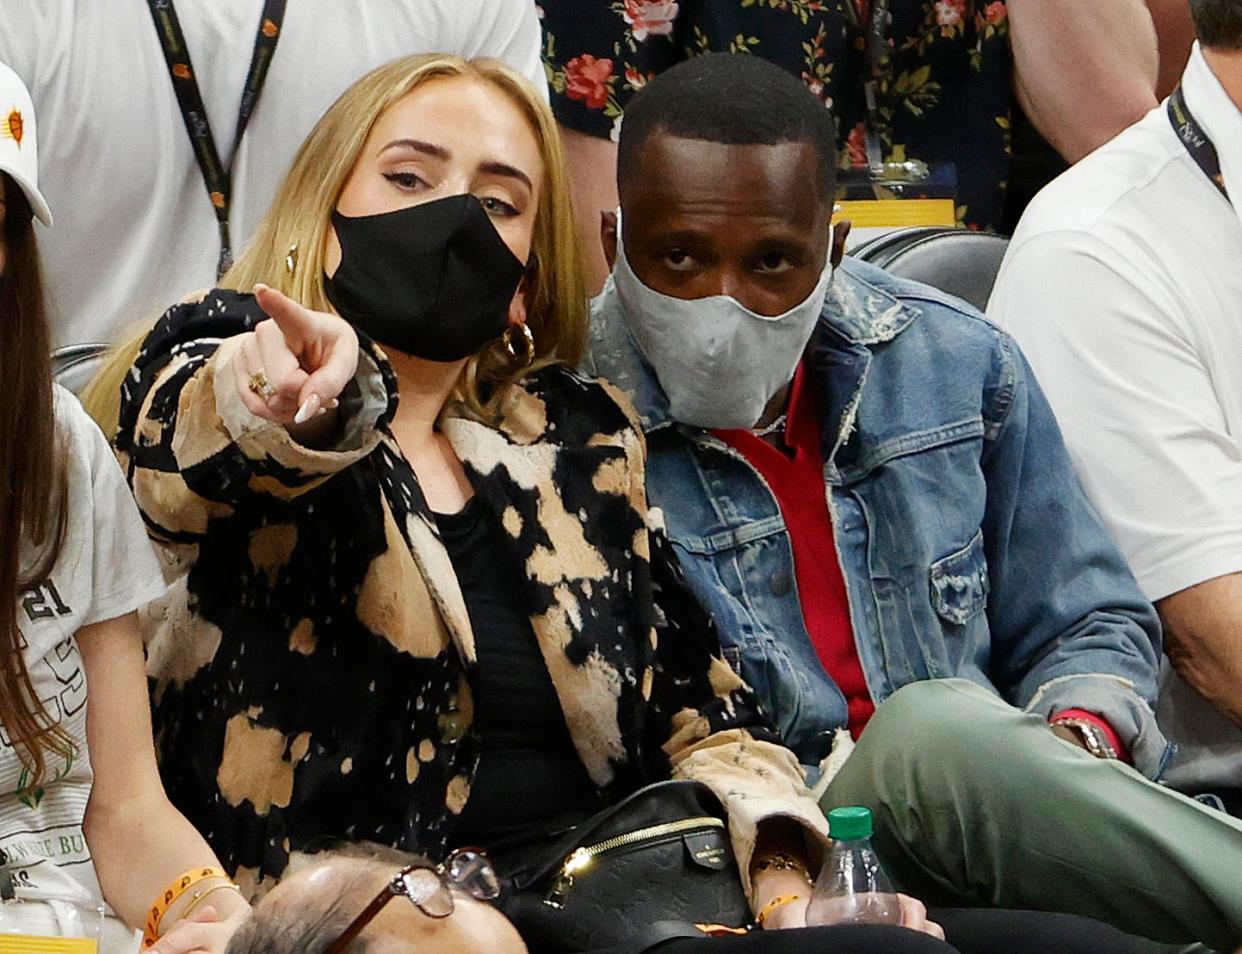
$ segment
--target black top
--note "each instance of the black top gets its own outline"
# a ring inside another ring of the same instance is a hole
[[[506,546],[495,518],[475,497],[458,514],[435,516],[461,588],[474,634],[478,661],[474,682],[474,723],[482,737],[482,752],[467,804],[452,834],[453,843],[485,847],[494,853],[579,822],[601,808],[599,797],[574,747],[528,615],[518,564]]]

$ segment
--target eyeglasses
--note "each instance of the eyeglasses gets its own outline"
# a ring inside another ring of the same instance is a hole
[[[417,862],[401,870],[350,924],[327,950],[325,954],[341,954],[345,949],[379,913],[393,897],[406,897],[426,916],[436,919],[446,918],[454,912],[453,887],[459,888],[476,900],[491,901],[500,895],[500,884],[494,869],[484,854],[472,849],[460,849],[450,854],[442,864],[434,865],[429,862]]]

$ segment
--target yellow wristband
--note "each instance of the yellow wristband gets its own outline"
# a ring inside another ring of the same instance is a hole
[[[192,886],[210,878],[229,878],[225,872],[215,866],[190,869],[174,881],[163,891],[149,910],[144,925],[143,947],[149,947],[155,944],[160,935],[160,923],[163,916],[174,903]]]
[[[768,916],[777,909],[795,901],[801,900],[801,895],[781,895],[768,902],[760,911],[756,917],[756,922],[760,928],[764,927],[765,921]]]

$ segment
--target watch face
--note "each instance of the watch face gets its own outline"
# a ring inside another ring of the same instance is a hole
[[[1067,719],[1053,724],[1067,727],[1077,732],[1083,740],[1084,746],[1090,754],[1098,758],[1111,759],[1117,758],[1117,754],[1100,728],[1094,724],[1085,720],[1075,719]]]
[[[1084,730],[1093,754],[1103,758],[1115,758],[1116,754],[1101,730],[1097,726],[1090,725]]]

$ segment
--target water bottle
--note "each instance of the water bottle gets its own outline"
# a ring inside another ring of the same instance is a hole
[[[807,924],[812,925],[857,924],[900,924],[902,919],[898,897],[871,844],[873,825],[871,811],[864,807],[834,808],[828,815],[832,847],[814,887],[807,914]]]

